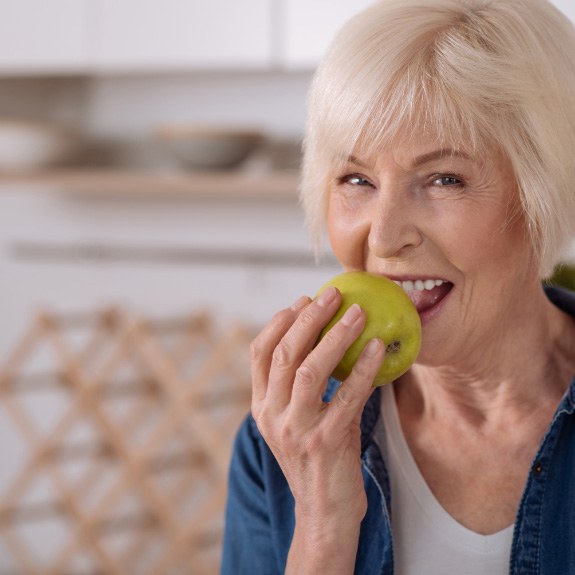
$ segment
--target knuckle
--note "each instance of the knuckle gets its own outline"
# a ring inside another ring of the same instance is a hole
[[[374,367],[363,361],[362,361],[360,357],[353,367],[353,371],[356,377],[363,379],[369,378],[375,375],[375,371]]]
[[[326,447],[326,435],[322,428],[316,428],[312,432],[308,433],[304,439],[301,443],[305,452],[309,456],[313,456],[324,451]]]
[[[291,355],[287,346],[285,342],[281,341],[276,347],[273,352],[272,359],[273,365],[277,368],[281,369],[285,368],[290,365],[291,361]]]
[[[380,363],[375,365],[372,365],[368,367],[364,368],[364,372],[360,375],[360,379],[371,384],[370,389],[373,385],[378,373],[380,367]]]
[[[250,351],[250,357],[252,362],[256,362],[260,360],[262,356],[262,346],[258,337],[257,339],[252,340],[250,344],[249,353]]]
[[[383,361],[378,362],[374,362],[373,358],[369,358],[362,354],[358,359],[353,367],[353,371],[356,377],[360,379],[373,379],[377,372]]]
[[[276,313],[265,327],[258,337],[262,337],[268,339],[274,339],[285,332],[293,324],[294,319],[287,308]]]
[[[310,326],[314,325],[315,321],[315,316],[310,312],[312,311],[305,311],[300,315],[299,320],[299,321],[304,328],[310,327]]]
[[[288,310],[283,310],[275,314],[272,319],[256,337],[251,341],[249,350],[250,352],[250,357],[252,361],[257,361],[265,358],[264,356],[270,353],[275,341],[280,339],[290,324]]]
[[[350,408],[355,406],[358,401],[358,397],[356,391],[348,385],[343,384],[340,388],[335,395],[334,400],[339,405],[344,408]]]
[[[324,345],[331,347],[336,347],[340,344],[341,340],[341,334],[338,334],[336,329],[332,328],[327,331],[323,337]]]
[[[296,435],[292,426],[286,423],[284,423],[278,431],[278,440],[283,446],[287,448],[298,443],[295,438],[295,434]]]
[[[288,320],[288,318],[292,314],[290,314],[288,309],[282,309],[275,314],[274,319],[277,323],[283,323]]]
[[[271,429],[271,422],[275,419],[270,416],[269,410],[264,405],[256,408],[252,413],[258,429],[264,438],[268,437],[270,433]]]
[[[307,386],[317,381],[318,376],[317,372],[313,367],[308,364],[302,364],[296,371],[295,379],[296,383],[300,385]]]
[[[272,323],[274,326],[278,326],[282,327],[291,324],[294,320],[292,311],[289,309],[282,309],[274,315],[272,319]]]

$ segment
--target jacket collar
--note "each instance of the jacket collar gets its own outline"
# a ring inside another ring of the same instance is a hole
[[[544,289],[547,296],[551,302],[560,309],[575,319],[575,293],[567,289],[555,286],[545,286]],[[559,410],[565,412],[570,415],[575,413],[575,376],[560,406]]]

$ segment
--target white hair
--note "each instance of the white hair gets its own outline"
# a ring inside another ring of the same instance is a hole
[[[571,21],[546,0],[379,0],[349,21],[337,35],[315,74],[310,91],[300,194],[309,227],[317,247],[321,244],[327,207],[329,183],[342,160],[350,156],[358,146],[376,152],[400,137],[409,137],[415,127],[425,127],[439,139],[483,155],[500,149],[510,161],[518,185],[525,221],[539,261],[541,278],[551,273],[575,229],[575,85],[575,30]]]

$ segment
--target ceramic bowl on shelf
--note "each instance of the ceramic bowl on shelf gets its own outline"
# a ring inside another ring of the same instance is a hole
[[[78,143],[77,137],[69,131],[54,124],[0,118],[0,172],[21,172],[34,171],[64,162],[70,158]]]
[[[165,126],[157,130],[156,135],[171,154],[181,163],[188,168],[200,170],[208,170],[229,169],[239,167],[265,140],[263,133],[256,129],[251,129],[224,127],[173,125],[175,126]]]

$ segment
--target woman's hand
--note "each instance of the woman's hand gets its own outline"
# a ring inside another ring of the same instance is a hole
[[[303,296],[293,306],[278,313],[253,342],[251,350],[252,384],[252,412],[259,429],[282,469],[295,499],[296,527],[288,565],[296,573],[345,572],[353,571],[360,522],[366,512],[367,504],[361,471],[360,446],[361,437],[360,426],[361,413],[372,391],[372,382],[383,360],[385,350],[383,342],[374,339],[367,345],[348,378],[342,384],[328,405],[321,399],[329,376],[353,341],[361,334],[366,316],[359,306],[352,306],[315,348],[320,332],[337,310],[341,302],[341,294],[334,288],[329,288],[314,302]],[[325,562],[335,547],[338,551],[333,569]],[[311,566],[317,559],[323,570]],[[344,554],[349,556],[347,561],[343,561]]]

